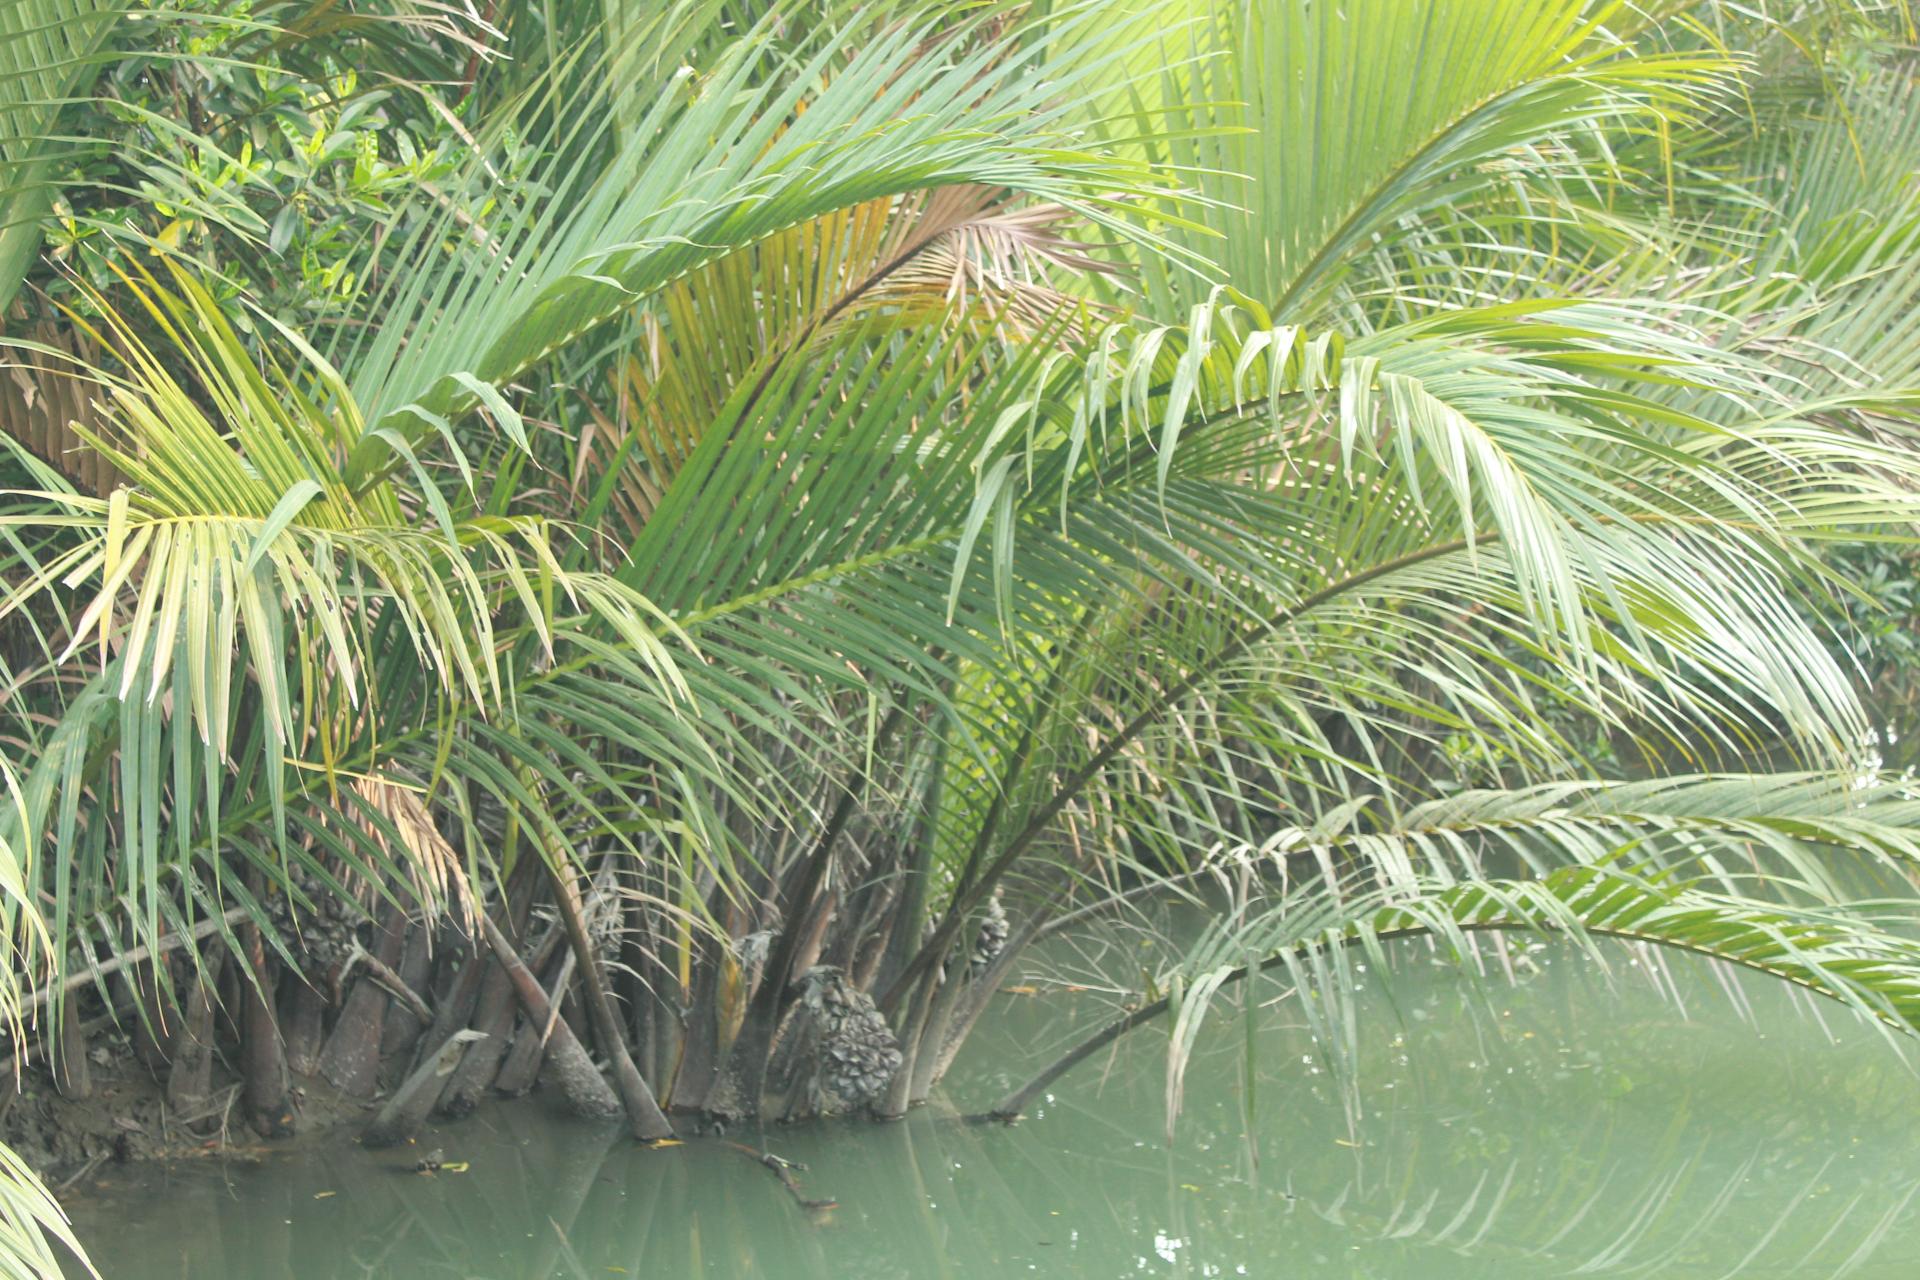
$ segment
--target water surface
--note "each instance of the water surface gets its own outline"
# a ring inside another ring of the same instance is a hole
[[[425,1176],[408,1171],[414,1153],[371,1153],[336,1138],[241,1166],[187,1161],[165,1170],[119,1170],[69,1195],[79,1232],[113,1280],[297,1278],[771,1277],[1236,1276],[1447,1280],[1589,1276],[1912,1279],[1920,1252],[1920,1082],[1876,1031],[1760,980],[1731,982],[1698,961],[1669,960],[1658,975],[1623,951],[1610,983],[1569,951],[1542,948],[1514,982],[1466,978],[1413,943],[1395,953],[1391,1001],[1374,974],[1361,976],[1357,1088],[1346,1091],[1323,1064],[1298,1005],[1268,983],[1252,1020],[1233,1008],[1203,1034],[1173,1144],[1165,1140],[1165,1027],[1146,1028],[1066,1077],[1029,1119],[1012,1128],[960,1122],[1111,1011],[1098,990],[1008,994],[964,1054],[940,1106],[893,1125],[850,1123],[726,1135],[802,1163],[805,1195],[838,1200],[835,1210],[808,1210],[748,1154],[713,1138],[645,1151],[607,1130],[555,1123],[537,1101],[492,1107],[422,1139],[468,1169]]]

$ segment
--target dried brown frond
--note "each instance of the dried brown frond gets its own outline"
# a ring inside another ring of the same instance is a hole
[[[352,789],[396,831],[402,846],[400,860],[410,876],[416,898],[430,910],[453,908],[462,927],[471,928],[475,908],[471,885],[460,857],[438,830],[415,789],[384,778],[369,776],[355,779]],[[377,824],[362,818],[360,826],[388,857],[396,855],[384,830]]]

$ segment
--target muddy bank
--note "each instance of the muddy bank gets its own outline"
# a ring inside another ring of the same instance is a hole
[[[87,1096],[64,1095],[49,1070],[29,1069],[23,1082],[8,1093],[0,1123],[0,1137],[54,1188],[85,1184],[97,1170],[137,1161],[200,1159],[256,1159],[273,1148],[299,1145],[294,1138],[354,1132],[366,1125],[377,1103],[345,1096],[321,1077],[300,1080],[291,1091],[292,1113],[288,1127],[270,1142],[242,1119],[239,1106],[240,1081],[221,1079],[203,1105],[191,1112],[177,1112],[168,1105],[165,1089],[129,1051],[104,1045],[95,1047]]]

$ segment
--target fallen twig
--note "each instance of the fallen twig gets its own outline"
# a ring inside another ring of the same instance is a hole
[[[806,1166],[734,1141],[722,1139],[722,1144],[747,1156],[771,1171],[802,1208],[809,1210],[823,1210],[837,1207],[839,1203],[835,1198],[810,1199],[804,1193],[792,1171],[798,1169],[805,1172]]]
[[[63,1194],[97,1168],[107,1159],[108,1153],[104,1151],[96,1153],[85,1161],[77,1171],[53,1188],[56,1195]]]

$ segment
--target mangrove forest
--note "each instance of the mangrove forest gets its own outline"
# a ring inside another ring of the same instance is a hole
[[[0,1239],[9,1278],[766,1276],[1902,1277],[1920,1246],[1920,877],[1920,384],[1920,7],[1898,0],[231,0],[0,0]]]

